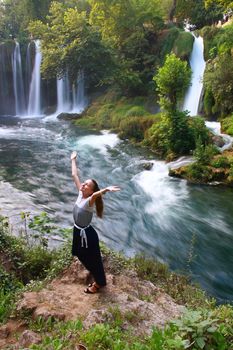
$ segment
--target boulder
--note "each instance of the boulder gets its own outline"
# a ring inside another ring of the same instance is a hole
[[[214,135],[212,138],[213,143],[218,147],[220,147],[220,148],[224,146],[225,144],[223,137],[222,137],[218,135]]]
[[[38,344],[40,343],[42,339],[41,336],[34,332],[30,330],[25,330],[22,334],[19,340],[19,345],[24,348],[28,347],[33,344]]]
[[[8,337],[10,333],[10,329],[9,329],[8,325],[4,325],[0,327],[0,337],[1,339],[6,338]]]
[[[143,164],[143,168],[146,170],[148,170],[148,171],[152,169],[153,165],[153,163],[151,162],[147,162]]]

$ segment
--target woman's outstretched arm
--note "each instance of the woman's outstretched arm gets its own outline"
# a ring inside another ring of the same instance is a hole
[[[75,151],[73,151],[71,155],[71,164],[72,176],[75,184],[78,190],[80,189],[81,184],[78,174],[78,170],[76,164],[77,152]]]
[[[106,193],[107,192],[115,192],[120,191],[120,187],[118,186],[109,186],[105,188],[93,193],[89,201],[90,206],[92,206],[97,198],[102,195]]]

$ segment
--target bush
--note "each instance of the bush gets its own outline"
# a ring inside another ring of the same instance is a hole
[[[140,117],[142,118],[136,117],[130,117],[121,121],[120,124],[120,132],[119,136],[123,138],[127,138],[132,139],[138,142],[140,142],[144,139],[145,133],[153,124],[155,120],[156,119],[152,116],[147,116],[149,117]]]
[[[230,163],[227,157],[221,155],[216,157],[211,161],[211,166],[213,166],[215,168],[228,168],[230,167]]]
[[[187,177],[192,180],[198,182],[202,182],[206,183],[212,180],[212,172],[210,168],[209,167],[198,162],[195,162],[187,167]]]
[[[140,106],[134,106],[132,107],[126,112],[125,117],[127,118],[136,116],[135,117],[139,116],[137,117],[142,117],[148,114],[148,113],[145,109],[144,107]]]
[[[207,116],[210,117],[213,115],[213,107],[215,104],[214,96],[213,95],[212,91],[207,88],[204,93],[204,111]]]
[[[148,136],[148,141],[153,150],[161,156],[165,157],[170,154],[174,154],[175,156],[189,154],[191,150],[195,149],[195,140],[193,128],[189,126],[189,120],[187,116],[186,112],[181,112],[177,111],[172,114],[163,114],[160,122],[155,124],[149,129]]]
[[[216,146],[209,144],[211,145],[206,145],[202,143],[202,142],[200,138],[197,142],[197,145],[195,150],[193,154],[197,161],[200,165],[209,165],[214,155],[218,154],[219,152]]]
[[[198,142],[201,142],[201,144],[205,145],[209,144],[210,140],[210,132],[208,128],[206,127],[204,118],[198,117],[193,117],[188,119],[188,123],[191,129],[191,133],[193,137],[195,142],[195,146],[197,146]]]
[[[11,313],[14,307],[15,298],[15,294],[22,286],[22,284],[11,274],[5,271],[5,270],[0,267],[0,323],[5,321],[7,318]]]
[[[223,119],[221,123],[221,128],[222,132],[226,133],[233,136],[233,113],[232,115],[228,117]]]

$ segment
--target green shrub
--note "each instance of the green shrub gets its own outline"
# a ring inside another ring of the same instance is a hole
[[[229,117],[223,119],[221,123],[221,128],[222,132],[226,133],[233,136],[233,115]]]
[[[230,167],[230,163],[227,157],[220,155],[221,156],[216,156],[211,162],[211,166],[215,167],[216,168],[228,168]]]
[[[213,95],[212,91],[207,88],[204,93],[204,111],[207,116],[210,117],[213,115],[213,108],[215,104],[214,96]]]
[[[200,117],[193,117],[188,119],[188,123],[191,130],[192,137],[193,137],[195,142],[195,146],[197,146],[198,142],[199,142],[204,145],[206,145],[210,143],[210,132],[208,128],[206,127],[204,119]]]
[[[210,163],[210,162],[214,156],[215,155],[219,153],[219,151],[216,146],[212,145],[213,144],[206,145],[202,143],[201,139],[200,138],[197,142],[197,145],[195,150],[193,153],[195,158],[200,165],[209,165]]]
[[[174,333],[174,337],[180,337],[185,343],[185,348],[197,349],[225,350],[229,350],[230,343],[227,338],[223,330],[225,327],[219,324],[220,320],[216,317],[216,313],[212,311],[203,310],[197,311],[188,311],[183,315],[181,319],[173,321],[172,324],[176,327],[176,331]]]
[[[112,104],[106,104],[102,106],[101,106],[97,112],[96,115],[96,121],[97,125],[101,128],[111,128],[111,115],[113,108],[114,110],[114,105]]]
[[[195,146],[194,132],[192,127],[189,126],[189,121],[185,112],[179,112],[177,111],[169,115],[165,114],[162,115],[161,121],[152,125],[148,132],[148,143],[153,150],[161,156],[164,157],[168,156],[168,154],[181,155],[188,154]]]
[[[196,163],[193,163],[187,167],[187,176],[190,180],[198,182],[202,182],[206,183],[212,180],[212,176],[213,176],[211,169],[209,167],[198,162],[194,162]]]
[[[125,117],[127,118],[136,116],[134,117],[142,117],[148,114],[148,113],[145,109],[144,107],[140,106],[134,106],[132,107],[126,112]]]
[[[144,138],[145,132],[153,125],[154,121],[155,120],[153,116],[149,116],[147,117],[129,117],[126,119],[122,120],[119,127],[120,131],[119,137],[126,138],[132,139],[138,142],[142,141]]]
[[[58,259],[61,250],[50,250],[47,248],[47,244],[43,245],[43,240],[39,239],[32,246],[28,233],[23,237],[16,237],[9,234],[7,230],[3,230],[3,223],[6,222],[6,218],[1,218],[0,222],[2,226],[0,226],[0,246],[3,251],[12,264],[12,269],[14,269],[17,275],[17,278],[21,280],[25,284],[32,280],[36,279],[36,280],[45,278],[48,274],[48,272],[53,265]],[[47,232],[52,233],[54,228],[57,232],[57,226],[51,226],[47,219],[47,216],[43,215],[37,215],[31,222],[27,221],[33,231],[32,236],[34,240],[38,234],[41,238]],[[69,261],[69,256],[66,251],[67,261]]]

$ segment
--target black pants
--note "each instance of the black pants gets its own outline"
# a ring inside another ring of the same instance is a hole
[[[77,256],[81,262],[85,267],[93,276],[96,283],[101,286],[106,286],[106,280],[99,244],[99,239],[97,233],[93,227],[91,226],[85,229],[87,239],[88,249],[84,241],[84,244],[82,248],[80,233],[80,229],[74,226],[73,232],[72,253],[73,256]]]

